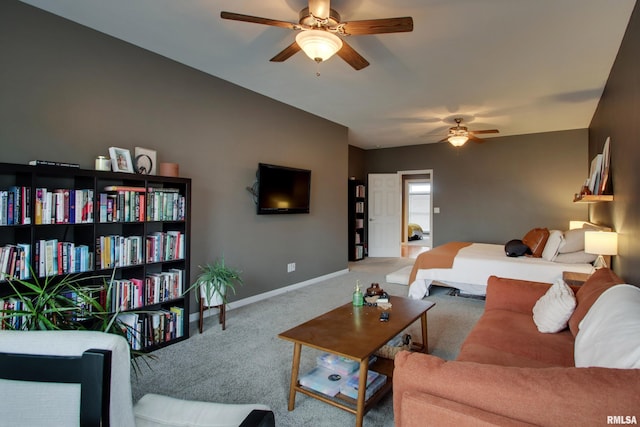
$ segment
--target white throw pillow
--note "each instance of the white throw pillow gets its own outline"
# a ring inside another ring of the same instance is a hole
[[[583,250],[569,253],[558,253],[553,261],[558,263],[573,264],[585,264],[592,263],[596,260],[597,256],[596,254],[590,254]]]
[[[553,261],[558,253],[558,251],[564,240],[563,232],[559,230],[551,230],[549,237],[545,245],[545,247],[542,253],[542,258],[548,261]]]
[[[640,288],[627,284],[619,284],[611,287],[601,294],[591,307],[579,325],[579,331],[576,337],[574,351],[575,367],[587,367],[591,366],[600,367],[626,369],[635,369],[640,368]]]
[[[537,301],[533,308],[533,319],[539,331],[543,333],[556,333],[566,328],[569,319],[574,311],[576,304],[576,300],[572,289],[561,279],[557,279],[544,295]]]
[[[563,244],[559,248],[559,253],[568,253],[580,251],[583,251],[585,247],[584,239],[584,235],[586,231],[592,231],[588,228],[579,228],[565,231],[564,234]]]

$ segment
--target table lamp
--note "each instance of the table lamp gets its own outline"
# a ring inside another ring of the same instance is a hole
[[[594,263],[594,268],[599,268],[608,267],[603,255],[617,255],[618,238],[616,232],[595,231],[587,231],[585,234],[585,253],[595,254],[599,255]]]

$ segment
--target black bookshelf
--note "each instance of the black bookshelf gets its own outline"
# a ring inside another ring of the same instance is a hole
[[[29,251],[28,263],[19,271],[15,266],[11,272],[15,276],[31,269],[40,280],[46,277],[54,280],[69,274],[109,277],[113,276],[122,293],[107,303],[110,310],[115,311],[115,305],[139,329],[138,344],[132,346],[135,350],[148,351],[189,338],[189,296],[181,294],[190,284],[190,221],[191,179],[99,171],[60,166],[36,166],[0,163],[0,250],[9,251],[19,247],[22,254]],[[3,275],[0,284],[0,299],[12,292]],[[0,273],[5,273],[10,264],[0,264]],[[51,258],[50,251],[58,256]]]
[[[349,180],[348,189],[349,193],[348,200],[348,230],[349,234],[348,241],[348,247],[349,261],[356,261],[364,259],[367,251],[366,234],[366,187],[361,181],[353,180]]]

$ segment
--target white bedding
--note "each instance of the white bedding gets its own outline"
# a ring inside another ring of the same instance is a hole
[[[409,285],[409,298],[420,299],[429,294],[429,289],[434,281],[459,289],[463,293],[475,295],[485,295],[488,277],[492,275],[517,279],[551,283],[562,276],[563,271],[581,272],[590,274],[595,270],[591,264],[572,264],[553,262],[540,258],[524,257],[506,257],[504,250],[504,246],[496,244],[473,243],[459,250],[454,260],[452,268],[435,268],[418,270],[415,281]]]

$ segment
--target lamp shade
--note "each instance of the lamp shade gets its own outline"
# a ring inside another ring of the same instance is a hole
[[[592,231],[587,231],[585,234],[585,252],[587,253],[601,255],[617,255],[618,239],[616,232]]]
[[[305,31],[302,31],[296,35],[296,42],[309,58],[317,62],[325,61],[332,57],[337,52],[341,49],[343,44],[341,39],[334,34],[323,30],[309,30]]]
[[[569,223],[569,228],[570,230],[583,228],[583,227],[587,222],[588,221],[572,220]]]
[[[463,145],[468,141],[468,137],[463,135],[455,135],[449,137],[448,140],[453,146],[458,147],[462,146]]]

